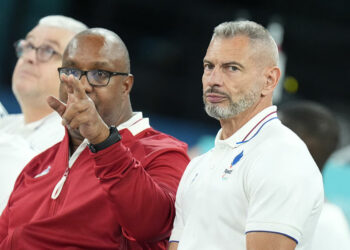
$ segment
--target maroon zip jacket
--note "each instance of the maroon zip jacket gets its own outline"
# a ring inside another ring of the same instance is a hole
[[[69,137],[67,133],[62,141],[34,158],[24,169],[18,178],[8,204],[0,218],[0,249],[166,249],[175,213],[174,202],[178,184],[183,172],[189,161],[187,154],[187,145],[168,135],[159,132],[148,126],[140,129],[139,121],[130,127],[121,130],[122,140],[105,149],[94,154],[86,147],[81,153],[70,170],[65,183],[57,199],[52,199],[51,195],[55,187],[67,169],[69,152]],[[135,125],[138,133],[133,135]]]

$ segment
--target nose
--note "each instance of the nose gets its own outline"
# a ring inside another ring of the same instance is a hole
[[[216,86],[221,86],[223,83],[223,77],[220,67],[216,66],[215,67],[207,72],[204,72],[202,79],[204,85],[207,86],[213,87]]]

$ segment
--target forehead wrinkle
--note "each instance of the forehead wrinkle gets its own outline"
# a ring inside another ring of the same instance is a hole
[[[65,37],[71,35],[72,38],[74,34],[70,31],[66,29],[57,27],[51,27],[40,25],[36,25],[25,37],[25,39],[34,39],[34,41],[39,39],[41,40],[42,38],[42,43],[35,46],[40,46],[44,44],[49,45],[50,45],[61,51],[63,51],[64,50],[66,46],[68,41],[64,42],[63,40]],[[37,33],[45,34],[38,37],[35,35],[33,35]],[[58,34],[63,35],[63,38],[62,37],[57,35]]]
[[[40,44],[37,45],[33,44],[35,46],[50,45],[59,49],[61,49],[61,45],[58,41],[50,39],[44,39],[44,41]],[[28,40],[33,38],[35,41],[34,36],[30,35],[28,36],[26,36],[25,39]]]

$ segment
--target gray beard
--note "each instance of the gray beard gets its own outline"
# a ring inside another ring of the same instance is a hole
[[[205,97],[205,95],[203,95],[203,99],[206,113],[211,117],[212,117],[218,120],[227,119],[232,118],[251,107],[257,100],[259,95],[257,92],[251,91],[250,91],[236,102],[233,101],[231,97],[225,94],[226,98],[230,101],[229,102],[228,106],[221,107],[218,105],[206,102]],[[223,95],[224,93],[219,92]]]

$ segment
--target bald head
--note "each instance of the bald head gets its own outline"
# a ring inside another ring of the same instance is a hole
[[[130,118],[132,114],[131,104],[129,95],[133,85],[133,76],[130,72],[129,58],[127,49],[120,37],[111,31],[100,28],[93,28],[82,32],[76,35],[69,43],[63,55],[62,62],[62,67],[65,75],[73,75],[77,81],[79,81],[86,94],[94,103],[97,111],[105,123],[110,126],[115,125],[117,126]],[[62,83],[60,86],[60,100],[67,103],[69,99],[69,86],[61,79]]]
[[[272,37],[266,29],[261,25],[251,21],[232,21],[230,22],[225,22],[215,27],[212,39],[228,39],[239,36],[244,36],[249,38],[251,48],[253,48],[254,55],[258,58],[261,63],[265,64],[270,67],[273,66],[277,66],[279,58],[278,53],[278,48],[275,42]]]
[[[79,33],[71,40],[66,49],[64,53],[64,57],[71,56],[77,51],[78,47],[81,49],[89,49],[89,46],[81,46],[81,44],[86,44],[94,36],[94,41],[101,49],[101,53],[108,55],[109,59],[113,61],[118,61],[120,64],[120,70],[130,73],[130,63],[129,54],[127,49],[124,43],[120,37],[115,33],[109,30],[101,28],[93,28],[85,30]]]

